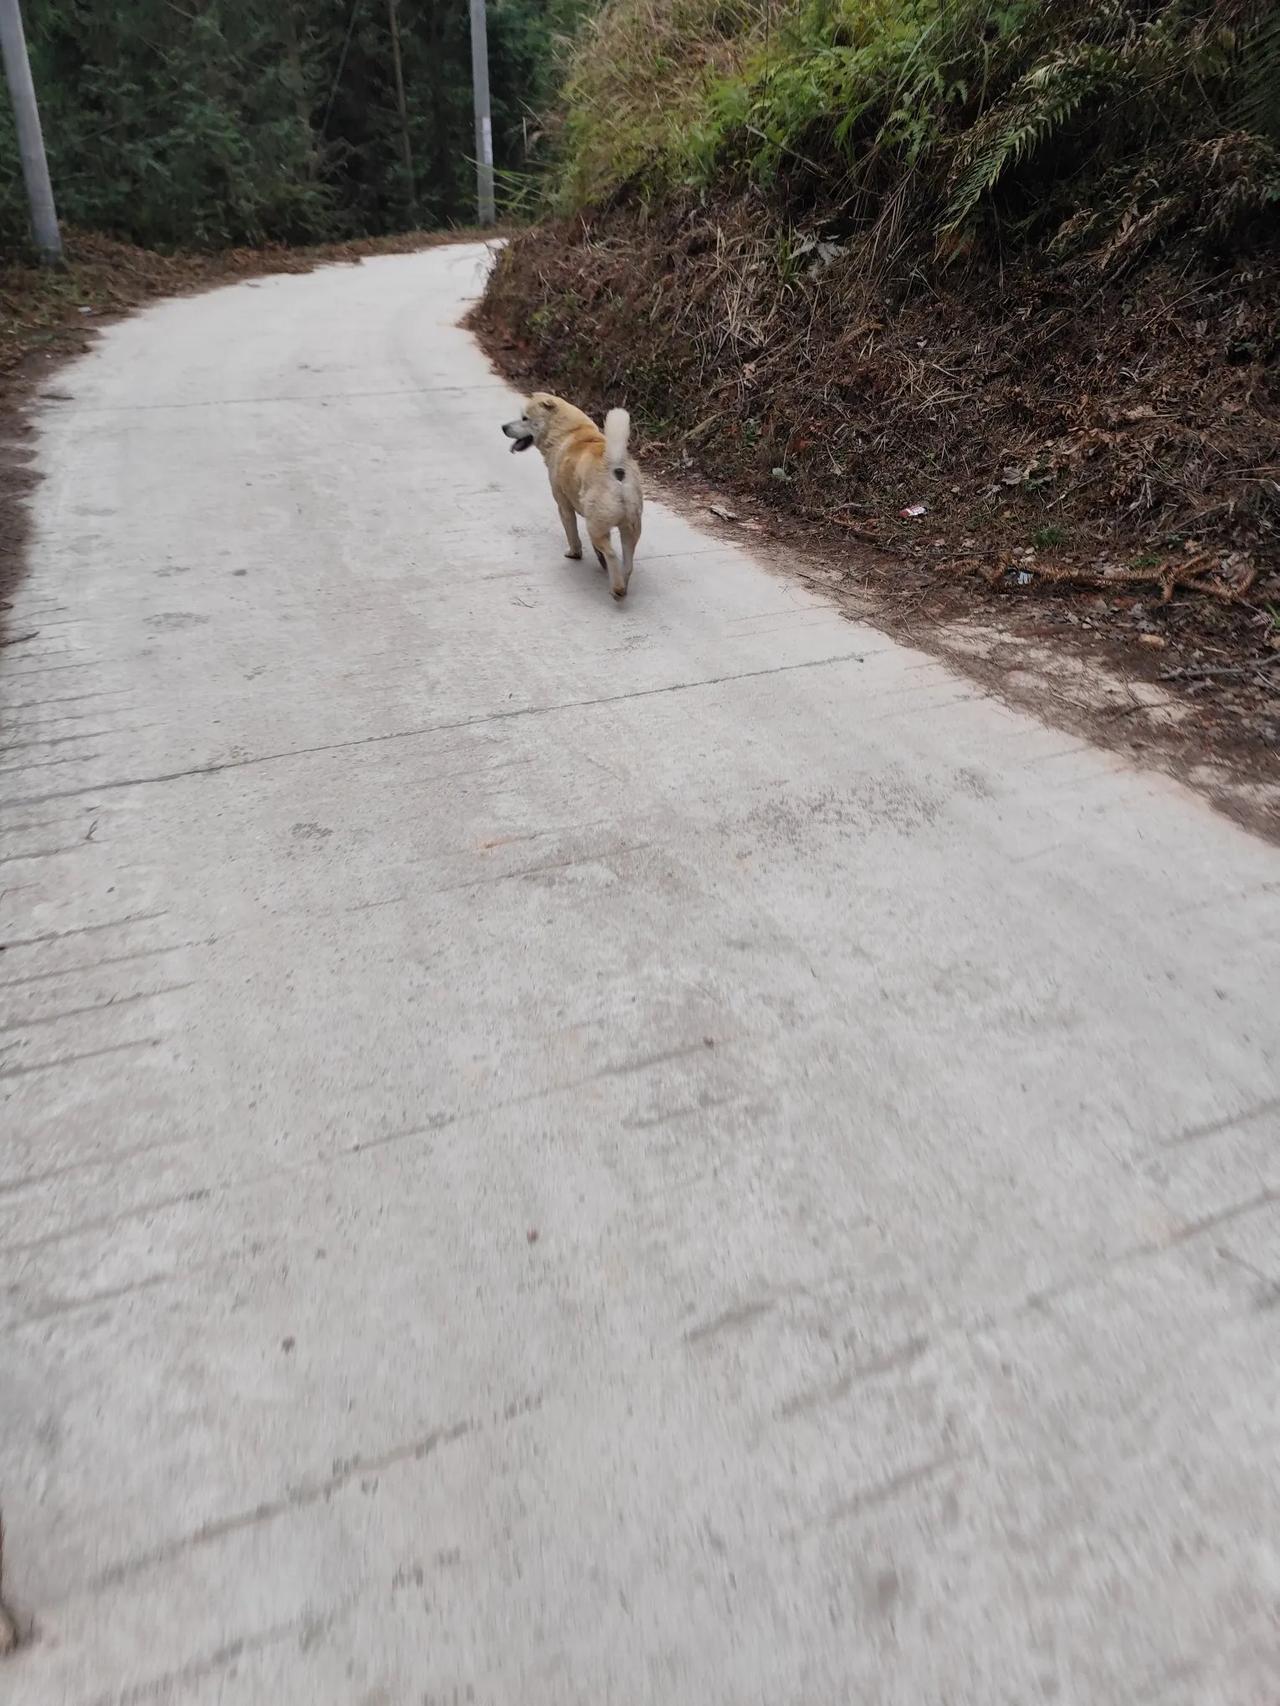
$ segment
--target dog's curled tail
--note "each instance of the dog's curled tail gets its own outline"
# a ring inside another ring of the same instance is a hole
[[[630,415],[625,409],[615,408],[607,413],[604,423],[605,455],[606,464],[618,481],[624,481],[630,429]]]

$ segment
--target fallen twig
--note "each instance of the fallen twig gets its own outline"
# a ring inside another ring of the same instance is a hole
[[[883,545],[883,539],[874,528],[865,524],[846,519],[832,513],[823,518],[869,544]]]
[[[1238,664],[1220,665],[1192,665],[1161,673],[1157,679],[1170,680],[1194,677],[1219,677],[1245,674],[1260,668],[1270,668],[1280,663],[1280,653],[1267,653]]]

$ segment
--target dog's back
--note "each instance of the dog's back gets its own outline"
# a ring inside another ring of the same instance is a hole
[[[562,405],[566,416],[547,451],[553,484],[566,494],[590,527],[594,520],[612,529],[631,524],[638,537],[644,496],[638,467],[628,453],[630,418],[625,409],[609,410],[603,432],[585,414],[569,405]]]

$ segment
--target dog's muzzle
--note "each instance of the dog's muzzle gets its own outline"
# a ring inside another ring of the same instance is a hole
[[[523,421],[518,420],[503,425],[502,430],[504,434],[514,441],[511,446],[511,454],[526,450],[531,447],[534,441],[532,435]]]

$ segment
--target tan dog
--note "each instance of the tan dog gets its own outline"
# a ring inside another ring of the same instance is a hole
[[[631,419],[625,410],[613,409],[606,415],[603,433],[583,411],[546,392],[531,395],[519,420],[504,424],[502,431],[513,440],[512,453],[537,445],[543,456],[568,543],[567,557],[578,560],[583,555],[577,517],[582,516],[601,567],[607,570],[613,597],[621,601],[626,596],[641,528],[643,497],[638,466],[627,452]],[[621,560],[614,550],[610,536],[616,528],[621,544]]]

